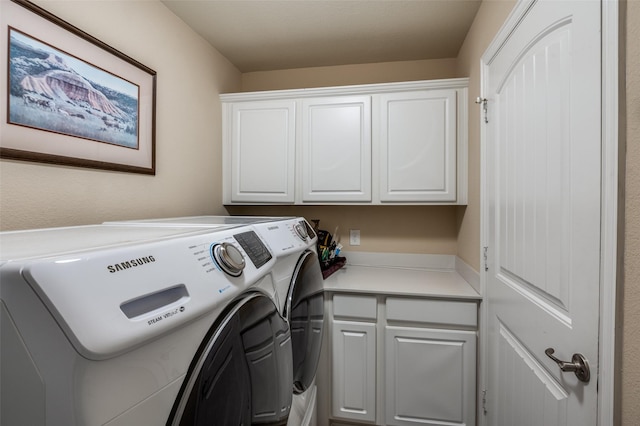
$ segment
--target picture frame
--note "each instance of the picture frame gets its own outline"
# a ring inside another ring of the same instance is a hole
[[[0,158],[135,173],[155,175],[156,103],[156,72],[128,56],[27,0],[0,1],[0,45],[8,47],[8,54],[0,60]]]

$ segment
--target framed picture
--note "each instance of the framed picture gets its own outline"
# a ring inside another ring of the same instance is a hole
[[[26,0],[0,1],[0,45],[8,47],[8,55],[0,58],[0,142],[0,157],[5,158],[137,173],[155,174],[155,126],[156,72]]]

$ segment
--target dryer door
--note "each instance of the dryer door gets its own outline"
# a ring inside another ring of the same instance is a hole
[[[323,278],[318,259],[316,253],[309,250],[303,253],[296,266],[288,294],[284,315],[290,323],[293,352],[293,373],[294,393],[299,394],[303,392],[313,383],[319,360],[322,342],[324,319],[324,303]]]
[[[166,425],[194,426],[207,425],[285,425],[291,408],[292,356],[289,326],[271,299],[263,294],[255,292],[244,296],[226,310],[211,328],[192,363]]]

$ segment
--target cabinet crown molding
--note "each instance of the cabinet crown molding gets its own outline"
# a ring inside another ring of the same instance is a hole
[[[307,97],[312,97],[342,95],[373,94],[419,90],[429,90],[445,88],[449,89],[464,88],[468,87],[469,82],[469,78],[456,78],[452,79],[425,80],[415,81],[384,83],[338,86],[310,88],[261,91],[221,94],[219,99],[223,102],[234,102],[255,100],[257,97],[261,100],[278,99],[297,99]]]

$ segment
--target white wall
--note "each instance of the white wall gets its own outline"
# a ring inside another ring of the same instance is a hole
[[[151,176],[4,160],[0,161],[0,230],[6,230],[84,224],[116,219],[203,214],[227,214],[221,203],[221,111],[218,93],[240,91],[241,73],[159,1],[109,1],[99,0],[65,1],[37,0],[35,3],[157,72],[156,176]]]

